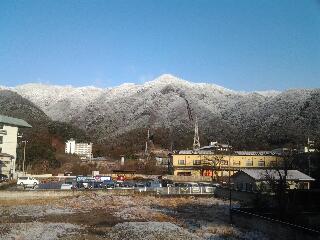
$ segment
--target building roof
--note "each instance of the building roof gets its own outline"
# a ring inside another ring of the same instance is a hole
[[[272,151],[236,151],[234,152],[238,155],[247,156],[258,156],[273,155],[281,155],[281,153]]]
[[[6,153],[0,153],[0,157],[9,157],[13,159],[15,157],[11,155]]]
[[[246,156],[281,156],[281,153],[279,153],[271,151],[233,151],[235,152],[231,154],[233,155]],[[213,146],[206,146],[204,147],[203,147],[198,150],[182,150],[174,152],[173,155],[178,154],[187,154],[185,155],[194,154],[216,154],[219,152],[215,152],[215,147]]]
[[[20,127],[30,128],[33,127],[24,120],[16,118],[6,116],[2,115],[0,115],[0,123],[11,125],[12,125]]]
[[[284,176],[284,170],[266,169],[244,169],[235,174],[241,174],[242,171],[244,173],[256,180],[266,180],[269,178],[276,179],[274,180],[279,180],[280,176],[278,175]],[[287,180],[292,180],[292,181],[296,180],[305,181],[312,181],[316,180],[307,175],[297,170],[287,170]]]

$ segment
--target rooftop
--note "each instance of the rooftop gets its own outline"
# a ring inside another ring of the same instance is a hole
[[[244,169],[235,174],[241,174],[242,171],[244,173],[256,180],[266,180],[270,178],[277,180],[281,179],[279,175],[284,176],[284,170],[266,169]],[[292,180],[292,181],[296,180],[305,181],[312,181],[316,180],[307,175],[297,170],[287,170],[287,180]]]
[[[0,115],[0,123],[11,125],[19,127],[31,128],[32,126],[29,124],[24,120],[16,118],[10,117],[4,115]]]

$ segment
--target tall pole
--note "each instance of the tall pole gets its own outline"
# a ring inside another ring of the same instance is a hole
[[[22,165],[23,169],[23,175],[25,175],[25,165],[26,151],[26,145],[27,141],[22,141],[24,144],[24,152],[23,157],[24,155],[23,160],[23,167]]]
[[[231,165],[230,167],[231,163],[231,158],[230,154],[231,156],[229,145],[229,140],[228,142],[228,149],[229,155],[228,153],[229,157],[228,165],[229,171],[229,213],[230,223],[232,223],[232,196],[231,181],[231,171],[230,169]]]

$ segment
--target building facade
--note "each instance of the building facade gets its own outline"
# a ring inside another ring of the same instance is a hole
[[[252,169],[271,168],[281,163],[282,159],[281,155],[274,153],[270,151],[240,151],[220,153],[201,149],[197,151],[189,150],[185,150],[174,152],[171,156],[171,162],[173,170],[173,175],[188,176],[228,176],[230,170],[232,174],[240,169]]]
[[[17,154],[16,151],[18,144],[18,129],[21,128],[31,128],[32,126],[30,125],[25,121],[21,119],[14,118],[2,115],[0,115],[0,153],[8,154],[8,155],[12,156],[9,173],[8,177],[12,177],[15,175],[16,167],[16,158]]]
[[[75,143],[77,142],[73,139],[71,139],[67,141],[65,147],[65,153],[70,154],[74,154],[80,156],[80,158],[87,159],[91,159],[92,157],[92,143]]]

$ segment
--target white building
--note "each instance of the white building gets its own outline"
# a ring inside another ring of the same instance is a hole
[[[9,167],[7,162],[6,164],[6,168],[8,172],[9,176],[7,177],[12,177],[15,175],[16,165],[16,152],[18,139],[18,128],[31,128],[32,126],[30,125],[25,121],[21,119],[9,117],[8,116],[0,115],[0,153],[6,154],[12,156],[12,158],[11,163]]]
[[[65,151],[65,153],[70,154],[74,154],[78,155],[83,158],[91,159],[92,157],[92,143],[76,143],[76,141],[72,138],[66,142]]]

